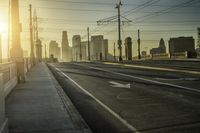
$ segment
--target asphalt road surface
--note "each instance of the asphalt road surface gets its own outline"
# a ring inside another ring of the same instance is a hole
[[[59,63],[55,64],[49,64],[50,68],[65,91],[90,127],[94,133],[127,133],[131,132],[144,133],[200,133],[200,75],[196,74],[188,74],[185,72],[172,72],[164,70],[160,70],[133,68],[120,65],[115,65],[99,63]]]

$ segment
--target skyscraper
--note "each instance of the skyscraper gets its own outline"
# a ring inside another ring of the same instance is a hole
[[[88,55],[88,41],[84,41],[82,42],[81,43],[82,56],[82,60],[87,60],[88,58],[87,59]]]
[[[99,60],[103,57],[104,41],[103,35],[98,35],[94,36],[91,36],[91,56],[93,60]]]
[[[92,59],[95,60],[107,60],[108,50],[108,39],[104,39],[104,36],[102,35],[94,35],[96,36],[91,36],[91,43],[90,48],[91,46],[90,51],[91,49],[90,54]]]
[[[132,60],[132,38],[131,37],[127,37],[125,40],[125,51],[126,55],[124,56],[126,56],[126,60]]]
[[[79,35],[74,35],[72,39],[72,43],[73,49],[72,53],[73,55],[73,60],[77,60],[76,61],[78,60],[82,60],[82,56],[81,41],[81,36]]]
[[[71,58],[71,53],[68,40],[67,31],[63,31],[62,36],[62,41],[61,48],[62,50],[61,57],[63,61],[69,61]]]
[[[49,45],[49,56],[50,58],[52,54],[55,58],[61,59],[60,58],[60,47],[58,47],[58,43],[55,41],[51,41]]]

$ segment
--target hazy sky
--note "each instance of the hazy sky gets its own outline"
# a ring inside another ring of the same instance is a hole
[[[44,44],[48,44],[52,40],[56,40],[59,44],[61,41],[62,30],[67,30],[68,34],[68,38],[71,46],[72,35],[79,34],[82,36],[82,41],[86,40],[85,36],[87,31],[87,27],[90,27],[92,35],[102,34],[105,38],[109,39],[109,52],[112,53],[113,51],[113,43],[117,41],[117,23],[114,22],[106,25],[97,26],[96,21],[105,18],[111,17],[117,15],[117,11],[115,7],[119,0],[19,0],[20,4],[20,8],[21,22],[23,26],[22,39],[22,45],[24,49],[29,49],[29,30],[28,32],[29,24],[29,14],[28,7],[31,3],[36,10],[39,18],[39,23],[40,31],[39,35],[42,39]],[[132,22],[123,26],[122,31],[122,38],[123,40],[128,36],[132,37],[133,41],[133,51],[135,56],[137,53],[137,42],[136,44],[137,36],[137,30],[140,29],[141,31],[141,44],[142,50],[148,50],[153,47],[157,47],[159,42],[160,38],[164,38],[166,46],[168,47],[168,41],[170,37],[187,36],[193,36],[196,40],[197,36],[197,27],[200,27],[200,0],[122,0],[123,5],[121,8],[122,16],[132,21]],[[0,0],[0,22],[6,22],[7,20],[8,0]],[[6,31],[3,34],[4,43],[6,43]],[[116,19],[112,20],[116,22]],[[6,45],[3,47],[6,48]]]

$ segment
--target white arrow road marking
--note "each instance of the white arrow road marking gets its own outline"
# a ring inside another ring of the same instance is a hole
[[[130,86],[130,82],[129,84],[122,84],[114,81],[109,81],[109,83],[113,85],[110,86],[118,88],[128,88],[129,90]]]

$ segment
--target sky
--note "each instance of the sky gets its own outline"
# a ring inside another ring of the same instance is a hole
[[[117,15],[117,9],[115,9],[117,3],[119,3],[119,0],[19,0],[20,6],[20,18],[23,28],[21,35],[21,44],[24,50],[30,50],[29,31],[29,4],[31,4],[36,11],[39,19],[39,36],[42,40],[43,43],[48,45],[51,40],[56,40],[60,45],[62,38],[62,31],[65,30],[68,32],[68,38],[71,46],[72,35],[81,35],[82,41],[86,41],[87,27],[90,27],[91,35],[104,35],[104,38],[109,40],[109,52],[113,54],[113,44],[117,43],[118,37],[116,18],[109,23],[97,26],[97,21],[106,18],[112,17]],[[149,50],[154,47],[158,47],[159,41],[162,37],[165,41],[166,46],[168,49],[168,40],[173,37],[187,36],[191,36],[197,39],[197,27],[200,27],[200,0],[122,0],[121,13],[123,21],[127,20],[131,20],[131,22],[127,23],[122,26],[122,36],[123,44],[126,37],[130,36],[133,41],[133,55],[137,56],[137,30],[140,29],[141,33],[141,50]],[[4,57],[6,59],[7,45],[7,28],[6,26],[8,18],[8,0],[0,0],[0,26],[5,25],[5,29],[0,31],[3,39]]]

